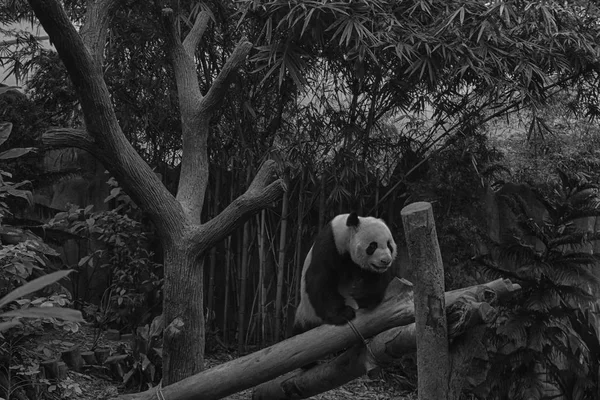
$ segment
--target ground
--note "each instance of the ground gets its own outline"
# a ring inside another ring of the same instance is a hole
[[[50,329],[45,330],[43,334],[34,336],[23,345],[30,357],[45,355],[49,359],[60,355],[64,351],[79,344],[81,351],[89,350],[95,341],[99,347],[109,347],[113,353],[129,349],[130,344],[126,341],[119,341],[107,340],[103,334],[92,328],[84,326],[77,332],[73,333]],[[108,368],[98,367],[85,367],[80,373],[69,370],[66,379],[60,389],[53,392],[52,397],[57,399],[102,400],[112,398],[121,393],[125,393],[125,388],[121,381],[113,378]],[[398,388],[407,387],[400,374],[389,372],[384,374],[384,379],[376,380],[371,380],[365,377],[349,383],[341,387],[323,394],[312,397],[319,400],[336,400],[352,398],[353,400],[370,399],[417,399],[410,394]],[[207,369],[234,359],[236,355],[221,351],[207,355],[206,362]],[[233,400],[250,399],[251,395],[251,389],[226,397]]]

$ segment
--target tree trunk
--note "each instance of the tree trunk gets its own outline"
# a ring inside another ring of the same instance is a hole
[[[281,221],[279,243],[277,271],[277,286],[275,302],[275,325],[274,340],[277,341],[281,338],[282,314],[283,282],[285,270],[285,247],[287,231],[287,220],[288,198],[288,194],[287,192],[283,195],[281,214]]]
[[[165,248],[164,281],[164,297],[169,300],[164,302],[163,311],[165,326],[163,345],[163,385],[168,385],[189,376],[190,372],[197,373],[202,371],[205,339],[203,305],[203,278],[203,269],[200,261],[194,256],[185,254],[185,249],[171,247]]]
[[[404,207],[401,213],[410,260],[411,270],[415,277],[415,312],[417,335],[417,347],[418,391],[420,400],[440,400],[447,399],[449,394],[449,382],[450,366],[447,331],[447,325],[444,292],[444,273],[443,264],[437,238],[432,208],[430,203],[422,202],[417,202]]]

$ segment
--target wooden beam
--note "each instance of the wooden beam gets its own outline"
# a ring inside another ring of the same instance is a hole
[[[448,399],[449,388],[450,362],[444,290],[444,269],[438,242],[431,203],[417,202],[404,207],[401,213],[410,261],[410,267],[415,278],[415,310],[417,346],[418,395],[420,400],[443,400]]]

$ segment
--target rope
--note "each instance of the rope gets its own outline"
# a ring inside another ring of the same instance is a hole
[[[166,399],[161,389],[162,389],[162,383],[160,383],[156,388],[156,395],[158,399],[159,400],[166,400]]]
[[[371,349],[366,340],[350,320],[346,320],[348,324],[354,332],[357,337],[362,341],[373,360],[375,362],[378,364],[376,356],[374,354]]]

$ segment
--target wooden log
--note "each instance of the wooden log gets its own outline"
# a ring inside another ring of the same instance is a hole
[[[57,380],[61,381],[65,380],[67,376],[68,366],[63,362],[58,362],[58,371]]]
[[[270,347],[207,370],[161,389],[159,394],[155,389],[136,394],[121,395],[119,399],[133,399],[144,400],[164,398],[175,400],[202,398],[207,399],[218,399],[251,387],[321,358],[332,352],[341,350],[359,342],[349,326],[335,326],[325,325],[283,341]],[[359,312],[353,323],[364,337],[371,337],[372,332],[387,330],[376,325],[399,326],[413,321],[413,316],[411,284],[407,281],[395,279],[388,288],[383,303],[369,313]],[[488,288],[496,293],[498,299],[506,299],[519,285],[512,285],[510,281],[500,279],[489,283],[452,291],[447,293],[446,304],[453,304],[464,292],[473,291],[489,292]],[[485,297],[490,297],[488,293]]]
[[[57,379],[59,375],[58,364],[60,360],[58,359],[54,359],[52,360],[44,361],[40,363],[40,366],[44,369],[45,373],[45,376],[49,379]]]
[[[336,326],[324,325],[299,335],[295,336],[254,353],[220,365],[162,388],[160,396],[170,400],[189,400],[201,397],[203,400],[218,399],[254,386],[322,358],[331,353],[340,351],[361,341],[349,325]],[[413,322],[414,314],[412,299],[412,284],[405,280],[395,279],[388,286],[384,300],[376,309],[369,312],[359,311],[353,323],[356,329],[366,338],[395,326],[403,325]],[[142,393],[120,396],[121,399],[157,399],[156,388]]]
[[[106,348],[99,348],[94,351],[94,353],[96,358],[98,362],[98,365],[103,365],[106,360],[109,357],[110,353],[110,349]]]
[[[77,372],[80,372],[83,365],[83,360],[81,356],[80,348],[79,346],[75,346],[61,353],[61,359],[65,362],[68,367]]]
[[[253,394],[253,399],[259,400],[300,399],[307,398],[342,385],[363,375],[377,373],[378,365],[392,363],[405,354],[416,351],[416,325],[412,324],[393,328],[376,335],[369,344],[370,351],[363,346],[356,346],[329,362],[318,365],[308,370],[297,370],[256,387]],[[489,283],[446,293],[446,301],[450,324],[448,328],[450,338],[454,339],[478,324],[489,323],[496,317],[495,310],[487,303],[481,301],[488,299],[495,302],[507,299],[509,294],[520,287],[507,280],[500,279]],[[373,355],[376,362],[372,362]]]
[[[95,365],[98,363],[95,354],[95,352],[91,351],[87,351],[85,352],[81,352],[81,356],[85,363],[85,364],[90,365]]]
[[[444,274],[443,263],[437,237],[432,207],[430,203],[422,202],[417,202],[404,207],[401,213],[410,261],[410,267],[415,279],[415,297],[414,301],[417,336],[417,356],[418,390],[419,400],[447,400],[450,371],[450,361],[444,290]]]

